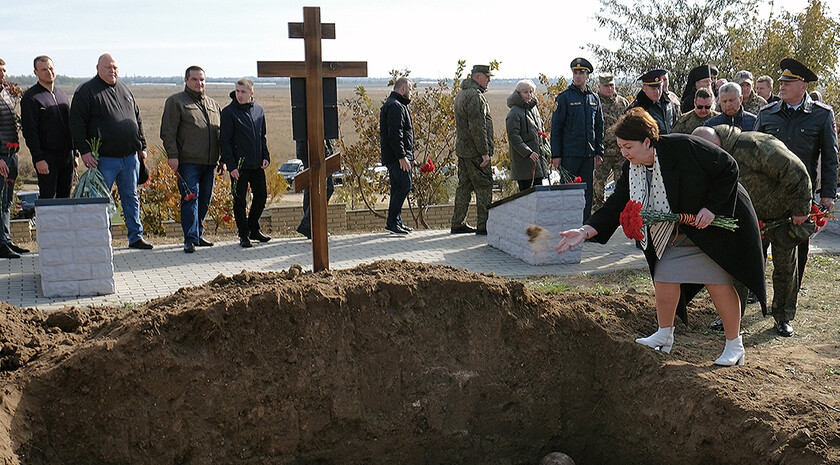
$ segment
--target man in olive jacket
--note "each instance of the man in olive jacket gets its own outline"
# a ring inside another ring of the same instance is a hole
[[[739,168],[739,181],[749,193],[758,219],[765,223],[764,248],[772,243],[774,270],[772,278],[774,291],[771,312],[776,319],[794,318],[800,281],[796,278],[796,248],[783,235],[795,227],[813,228],[813,223],[806,223],[811,205],[811,182],[805,166],[799,158],[785,147],[781,141],[770,135],[753,131],[742,132],[739,128],[727,125],[717,125],[713,127],[698,127],[693,133],[721,147],[735,159]],[[747,293],[743,286],[735,283],[742,300],[742,313],[745,304]],[[767,226],[777,224],[772,229]]]
[[[451,233],[456,234],[474,232],[479,235],[487,235],[486,224],[488,217],[488,208],[492,198],[492,175],[490,160],[494,152],[493,127],[488,103],[484,95],[492,75],[488,65],[474,65],[471,71],[471,77],[461,82],[461,89],[457,95],[454,104],[456,128],[456,154],[458,158],[458,185],[456,190],[454,211],[451,223]],[[474,190],[476,197],[477,224],[475,229],[465,222],[471,194]]]
[[[184,236],[184,252],[189,253],[195,252],[195,246],[212,246],[213,244],[204,238],[204,221],[209,209],[215,178],[214,173],[220,158],[219,134],[221,109],[213,99],[205,95],[205,74],[203,69],[197,66],[190,66],[185,73],[185,90],[171,96],[166,100],[161,121],[160,135],[167,153],[169,166],[176,172],[178,187],[181,197],[181,223]],[[220,166],[220,173],[224,169]]]

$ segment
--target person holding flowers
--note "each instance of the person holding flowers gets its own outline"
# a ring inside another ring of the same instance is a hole
[[[401,213],[403,204],[412,188],[411,170],[414,159],[414,135],[409,106],[414,83],[406,77],[399,77],[395,82],[392,91],[380,110],[380,135],[381,163],[388,169],[390,185],[390,200],[386,222],[385,230],[396,235],[406,235],[413,229],[403,224]]]
[[[220,162],[220,146],[219,141],[221,108],[214,100],[205,94],[206,81],[204,70],[198,66],[189,66],[185,72],[185,87],[183,91],[172,95],[166,100],[161,120],[160,134],[168,159],[168,164],[176,173],[180,198],[181,224],[184,236],[184,253],[193,253],[196,246],[210,247],[214,244],[204,239],[204,223],[212,197],[216,170],[223,173],[224,167]]]
[[[0,58],[0,213],[0,222],[2,222],[2,231],[0,231],[0,258],[20,258],[19,254],[30,251],[16,245],[12,240],[10,233],[11,220],[10,207],[12,203],[15,179],[17,179],[19,142],[18,127],[18,116],[15,111],[17,99],[21,96],[11,94],[19,90],[16,84],[5,82],[6,68],[5,61]]]
[[[754,292],[765,309],[764,261],[757,219],[748,194],[738,182],[738,168],[734,159],[723,150],[700,138],[682,134],[660,136],[656,121],[642,108],[630,108],[611,129],[628,164],[624,165],[614,193],[580,228],[559,232],[563,239],[555,248],[561,254],[589,238],[605,244],[621,223],[627,236],[637,236],[640,240],[653,277],[659,328],[652,336],[635,339],[639,343],[669,353],[674,343],[675,314],[687,319],[686,304],[705,285],[723,322],[726,339],[724,351],[714,363],[726,366],[744,364],[745,352],[740,333],[740,301],[733,284],[737,280]]]
[[[259,222],[267,200],[267,189],[265,171],[270,162],[270,155],[267,147],[265,114],[262,106],[254,102],[254,83],[245,77],[237,81],[234,91],[230,93],[231,103],[221,111],[220,141],[223,161],[230,173],[233,199],[233,210],[240,240],[240,246],[244,248],[252,247],[251,239],[267,243],[271,238],[261,232]],[[250,211],[246,214],[246,197],[249,185],[253,194]]]
[[[512,177],[517,182],[520,192],[535,185],[541,185],[543,178],[548,176],[547,159],[551,156],[549,143],[546,135],[543,131],[544,127],[537,105],[537,99],[535,95],[536,87],[532,80],[522,80],[517,83],[514,92],[507,97],[507,105],[510,109],[506,117],[506,128],[509,142],[510,162]]]

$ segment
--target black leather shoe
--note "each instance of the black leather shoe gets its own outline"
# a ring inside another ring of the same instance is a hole
[[[722,321],[719,317],[718,319],[709,326],[710,329],[716,331],[723,331],[724,329]]]
[[[153,245],[141,237],[140,239],[129,244],[129,248],[148,250],[153,248]]]
[[[487,230],[485,229],[477,229],[475,233],[477,235],[481,235],[486,236],[487,234]]]
[[[396,224],[402,229],[408,232],[411,232],[415,229],[405,225],[404,223],[400,222]]]
[[[20,255],[17,254],[12,251],[8,246],[9,245],[4,245],[0,246],[0,258],[15,259],[20,258]]]
[[[386,225],[385,230],[395,235],[407,235],[408,233],[409,232],[402,228],[398,225]]]
[[[751,291],[750,291],[747,298],[746,303],[749,304],[754,304],[758,302],[757,296]]]
[[[783,321],[777,322],[776,329],[779,335],[783,337],[792,337],[794,332],[793,328],[789,321]]]
[[[194,253],[195,251],[195,245],[191,242],[186,242],[184,245],[184,252],[187,253]]]
[[[29,249],[23,248],[13,243],[8,243],[8,247],[14,252],[18,254],[29,253],[30,251]]]
[[[255,232],[251,232],[250,237],[251,240],[256,240],[260,242],[267,242],[271,240],[271,237],[264,234],[260,231],[259,230]]]
[[[201,237],[196,245],[202,247],[210,247],[214,246],[214,243],[208,241]]]
[[[308,239],[311,239],[311,231],[307,229],[306,229],[299,225],[296,230],[299,233],[304,236]]]
[[[244,237],[240,239],[240,246],[244,248],[248,248],[252,247],[252,245],[250,241],[247,237]]]
[[[462,224],[462,225],[452,227],[450,231],[452,235],[453,234],[458,234],[475,233],[476,229],[466,224]]]

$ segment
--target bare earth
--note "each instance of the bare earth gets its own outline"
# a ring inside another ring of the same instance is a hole
[[[632,291],[603,295],[569,292],[546,297],[533,293],[522,283],[453,268],[387,260],[349,270],[303,273],[296,267],[281,273],[244,273],[180,291],[136,308],[67,309],[51,315],[0,305],[0,464],[69,464],[536,464],[543,455],[559,449],[581,464],[823,464],[840,462],[840,377],[833,372],[840,357],[839,344],[748,348],[747,366],[720,369],[710,363],[722,348],[721,336],[705,330],[713,314],[706,304],[691,308],[691,326],[678,325],[679,341],[671,355],[664,355],[632,342],[656,325],[652,297]]]

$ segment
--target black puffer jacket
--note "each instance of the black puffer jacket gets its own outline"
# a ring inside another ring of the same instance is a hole
[[[236,100],[235,92],[230,92],[232,102],[221,111],[220,142],[223,160],[229,171],[236,169],[253,169],[260,168],[264,160],[270,160],[266,139],[266,127],[264,111],[261,106],[253,102],[241,104]]]

